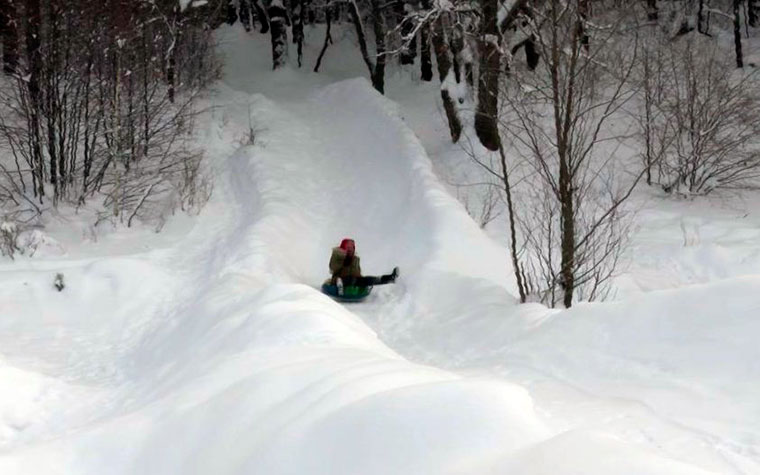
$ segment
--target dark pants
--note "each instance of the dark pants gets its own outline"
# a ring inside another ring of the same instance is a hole
[[[386,274],[388,275],[375,276],[348,277],[342,280],[344,286],[354,286],[365,287],[388,284],[394,281],[392,274]]]

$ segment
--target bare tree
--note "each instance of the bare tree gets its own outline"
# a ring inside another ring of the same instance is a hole
[[[209,191],[200,172],[201,154],[190,143],[196,98],[216,76],[218,68],[212,54],[211,33],[202,17],[179,12],[174,1],[111,0],[104,2],[50,0],[42,7],[37,0],[27,0],[28,21],[23,25],[27,48],[14,81],[5,82],[0,90],[0,204],[4,212],[38,214],[43,210],[36,203],[81,205],[95,198],[102,198],[102,217],[131,225],[135,219],[157,222],[175,207],[186,208],[200,204]]]
[[[733,70],[730,60],[719,46],[707,40],[693,38],[688,41],[664,43],[657,63],[653,63],[654,74],[650,77],[650,86],[656,95],[649,103],[651,128],[657,132],[648,136],[652,148],[660,157],[658,182],[666,192],[703,195],[718,189],[731,189],[757,187],[760,176],[760,123],[756,120],[760,113],[760,101],[754,92],[760,87],[757,71]]]
[[[534,32],[545,70],[524,74],[512,73],[512,80],[502,88],[504,105],[500,119],[511,149],[523,159],[525,166],[524,185],[518,190],[512,189],[526,211],[516,211],[519,235],[525,250],[518,267],[526,290],[552,306],[560,303],[569,308],[576,297],[591,300],[604,297],[623,249],[626,221],[623,206],[644,172],[636,176],[628,183],[620,183],[613,154],[601,144],[619,142],[621,137],[610,135],[604,126],[633,95],[630,79],[636,59],[629,51],[637,49],[635,39],[621,37],[621,24],[612,22],[594,30],[586,20],[587,11],[582,1],[550,0],[545,9],[533,11],[543,28]]]
[[[635,113],[640,132],[639,136],[643,147],[641,154],[645,175],[646,183],[651,186],[654,182],[653,174],[658,171],[657,182],[662,178],[662,163],[666,147],[667,140],[664,135],[666,130],[663,126],[663,120],[664,114],[660,106],[665,99],[665,92],[666,77],[669,73],[665,60],[664,50],[668,47],[668,40],[662,35],[653,30],[641,48],[640,60],[636,72],[639,85],[640,100],[638,109]]]

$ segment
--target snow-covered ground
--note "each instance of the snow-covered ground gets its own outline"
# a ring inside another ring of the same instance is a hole
[[[270,72],[267,37],[247,35],[239,28],[224,28],[219,36],[227,67],[199,131],[216,182],[212,199],[198,218],[176,216],[159,235],[144,229],[94,233],[74,215],[59,215],[46,229],[52,243],[34,257],[0,262],[0,473],[155,474],[184,473],[338,474],[549,473],[605,474],[760,473],[760,222],[755,202],[676,203],[643,194],[633,249],[636,264],[620,280],[623,291],[616,302],[578,305],[568,311],[551,311],[537,304],[516,305],[508,260],[498,232],[483,233],[439,180],[460,152],[448,143],[435,103],[435,86],[409,82],[410,72],[394,72],[388,87],[390,100],[378,95],[363,78],[361,58],[354,50],[355,63],[331,60],[344,43],[331,46],[322,75],[288,69]],[[316,290],[326,275],[329,249],[346,236],[355,237],[365,273],[380,274],[400,265],[403,274],[396,286],[378,287],[366,303],[342,307]],[[60,294],[52,286],[55,273],[64,273],[66,288]]]

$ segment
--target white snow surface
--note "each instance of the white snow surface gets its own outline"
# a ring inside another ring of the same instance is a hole
[[[439,181],[428,153],[436,153],[435,130],[418,126],[412,101],[400,106],[376,93],[360,74],[361,58],[350,64],[327,61],[323,75],[291,70],[269,71],[267,37],[249,37],[239,28],[224,28],[219,39],[228,65],[198,131],[216,181],[211,201],[197,218],[175,217],[159,235],[146,230],[116,231],[94,240],[67,215],[48,230],[59,251],[0,262],[0,474],[507,474],[760,474],[760,272],[752,267],[692,282],[642,289],[611,303],[578,305],[566,312],[515,303],[506,249],[482,231]],[[377,287],[366,303],[342,306],[319,293],[331,247],[347,236],[355,237],[365,273],[381,274],[398,264],[402,276],[395,286]],[[432,103],[436,91],[398,77],[389,80],[390,97],[425,94]],[[742,239],[741,252],[760,249],[756,233]],[[56,273],[64,274],[66,288],[58,293],[51,284]]]

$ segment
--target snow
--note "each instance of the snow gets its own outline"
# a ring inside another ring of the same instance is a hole
[[[554,311],[537,304],[516,305],[508,257],[497,233],[484,234],[438,178],[449,159],[466,160],[461,151],[445,143],[447,131],[434,107],[439,85],[410,84],[403,73],[389,79],[390,101],[376,93],[362,75],[361,57],[343,40],[329,48],[323,74],[315,75],[288,66],[271,72],[268,37],[246,35],[240,28],[222,28],[219,41],[228,62],[198,132],[216,180],[211,201],[197,218],[176,216],[159,235],[149,230],[93,230],[65,212],[44,231],[58,251],[0,261],[0,473],[155,474],[178,473],[355,474],[611,473],[652,474],[760,473],[760,336],[757,215],[738,222],[721,211],[682,203],[644,209],[634,248],[643,257],[620,282],[629,284],[614,303],[580,304],[567,311]],[[366,304],[341,306],[316,290],[326,274],[330,248],[349,235],[356,239],[365,272],[378,275],[400,265],[401,277],[395,286],[377,287]],[[62,273],[67,287],[60,293],[52,285],[56,273]],[[318,49],[320,30],[306,31]]]
[[[12,222],[8,221],[4,221],[0,223],[0,232],[8,233],[8,234],[17,232],[17,226]]]
[[[188,7],[199,7],[207,4],[208,2],[205,0],[179,0],[180,10],[180,11],[184,12]]]

